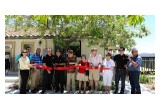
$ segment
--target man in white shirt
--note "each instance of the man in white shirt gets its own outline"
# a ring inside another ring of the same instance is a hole
[[[88,61],[90,65],[91,69],[89,69],[89,77],[91,89],[91,93],[92,93],[94,92],[93,79],[95,83],[95,93],[97,93],[98,85],[99,78],[99,74],[102,62],[102,56],[98,54],[97,53],[97,49],[95,48],[94,47],[91,51],[92,53],[89,57]]]

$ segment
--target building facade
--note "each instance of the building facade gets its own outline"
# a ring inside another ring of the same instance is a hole
[[[21,51],[27,47],[30,47],[31,49],[31,53],[35,53],[37,48],[41,48],[42,52],[41,50],[42,55],[45,55],[46,53],[46,48],[51,48],[53,50],[53,54],[55,53],[56,47],[54,42],[53,39],[46,38],[46,39],[26,38],[28,39],[22,38],[18,38],[12,37],[14,38],[6,38],[5,41],[5,55],[9,55],[9,59],[11,64],[10,63],[11,69],[12,70],[17,70],[17,65],[15,61],[15,57],[19,54],[21,53]],[[87,40],[81,40],[80,43],[79,47],[78,47],[80,52],[78,52],[76,53],[82,54],[86,54],[86,55],[88,59],[88,55],[89,56],[91,52],[91,48],[94,48],[92,47],[88,47],[86,46]],[[99,46],[93,46],[96,47],[98,49],[98,53],[102,55],[103,58],[105,54],[105,52],[104,48],[103,48]],[[77,55],[78,60],[80,60],[80,56],[82,55]]]

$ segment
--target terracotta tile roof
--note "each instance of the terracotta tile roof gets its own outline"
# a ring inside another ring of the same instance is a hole
[[[21,37],[26,35],[30,37],[34,36],[38,36],[41,34],[34,29],[29,29],[25,32],[24,30],[20,29],[21,30],[10,29],[6,29],[5,32],[5,37],[9,38],[14,37],[18,37],[16,38]],[[49,30],[46,30],[45,34],[43,35],[46,36],[50,36]],[[53,34],[55,33],[51,34],[51,35],[55,35]]]

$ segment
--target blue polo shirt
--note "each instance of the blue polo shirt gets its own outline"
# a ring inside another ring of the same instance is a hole
[[[30,60],[34,62],[36,64],[42,65],[42,55],[38,55],[36,52],[35,54],[33,54]]]
[[[142,57],[138,55],[139,56],[135,56],[131,57],[132,60],[138,64],[138,66],[136,67],[133,66],[131,62],[129,62],[128,70],[131,71],[140,71],[140,67],[142,62]]]

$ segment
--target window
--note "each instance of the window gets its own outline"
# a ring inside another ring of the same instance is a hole
[[[35,50],[34,46],[34,42],[22,42],[21,45],[22,47],[21,48],[22,50],[27,48],[28,47],[32,48],[31,49],[31,53],[35,53],[35,51],[33,50]]]
[[[68,51],[69,49],[73,50],[74,53],[77,57],[81,57],[81,41],[76,41],[78,42],[72,42],[70,45]]]
[[[55,44],[55,52],[58,48],[59,49],[62,51],[62,55],[64,55],[65,57],[66,52],[65,54],[65,50],[68,51],[69,50],[73,50],[74,54],[78,57],[81,57],[81,41],[75,41],[71,43],[70,43],[68,48],[67,49],[57,44]]]

